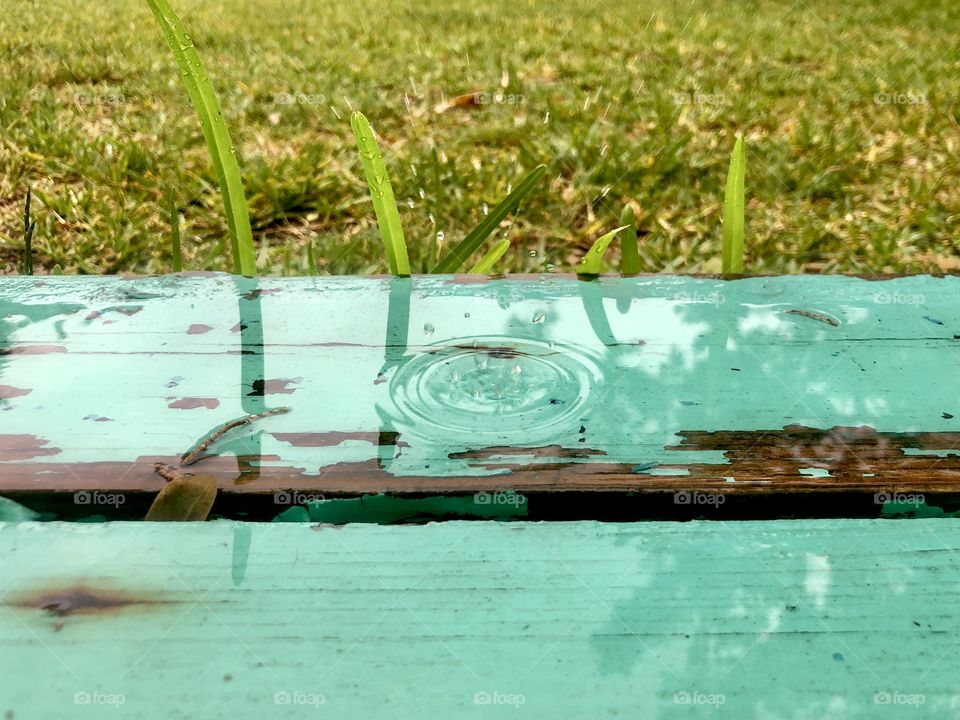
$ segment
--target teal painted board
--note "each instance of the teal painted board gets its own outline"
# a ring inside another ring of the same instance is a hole
[[[705,277],[646,276],[585,281],[561,275],[504,279],[440,276],[405,279],[341,277],[240,279],[229,275],[137,277],[3,278],[0,288],[0,493],[21,500],[26,493],[113,490],[148,496],[162,487],[153,463],[172,463],[222,423],[269,408],[291,409],[229,433],[192,470],[219,477],[223,498],[274,494],[279,488],[336,497],[376,492],[440,494],[488,490],[644,493],[702,492],[730,496],[772,493],[956,493],[960,487],[960,396],[956,384],[960,330],[960,278],[919,276],[874,281],[853,277],[761,277],[729,280]]]
[[[349,526],[338,529],[304,524],[107,524],[21,523],[0,526],[0,715],[21,720],[113,717],[230,719],[286,717],[370,718],[732,718],[956,718],[960,705],[956,676],[960,670],[958,561],[960,525],[948,520],[881,521],[815,521],[651,523],[441,523],[417,527]]]

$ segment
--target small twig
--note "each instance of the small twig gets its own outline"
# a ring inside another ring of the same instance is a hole
[[[27,275],[33,275],[32,244],[33,237],[36,226],[36,222],[32,220],[31,207],[31,202],[32,192],[29,186],[27,189],[23,220],[24,232],[24,253],[22,265],[22,274]]]
[[[227,423],[216,430],[198,444],[196,448],[188,452],[181,457],[181,465],[186,466],[196,462],[201,454],[230,430],[269,416],[287,413],[291,409],[288,407],[280,407],[244,417]]]
[[[825,314],[799,309],[788,309],[784,313],[798,315],[825,323],[835,327],[839,326],[839,322]]]

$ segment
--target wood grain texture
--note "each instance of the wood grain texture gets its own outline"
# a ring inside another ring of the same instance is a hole
[[[658,276],[583,280],[560,276],[492,280],[476,277],[244,279],[223,275],[129,278],[0,278],[0,493],[29,504],[30,496],[111,490],[126,495],[129,507],[148,502],[164,482],[152,472],[156,462],[177,464],[179,456],[225,422],[285,406],[290,413],[260,420],[219,439],[190,470],[219,478],[221,511],[248,509],[283,489],[341,498],[384,492],[402,495],[443,495],[505,490],[529,494],[533,508],[543,497],[561,492],[668,499],[677,493],[721,494],[732,503],[770,496],[780,505],[791,496],[855,497],[867,509],[876,494],[922,494],[942,504],[956,501],[960,492],[960,401],[955,382],[960,346],[960,278],[919,276],[873,281],[852,277],[766,277],[734,279]]]
[[[960,526],[949,520],[881,521],[854,520],[721,523],[442,523],[416,527],[351,526],[340,528],[279,523],[105,524],[0,524],[0,715],[21,720],[118,717],[230,719],[275,717],[510,718],[955,718],[960,698],[955,680],[959,667],[957,577]]]

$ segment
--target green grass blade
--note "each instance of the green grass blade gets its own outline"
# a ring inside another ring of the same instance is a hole
[[[434,273],[452,273],[458,270],[496,228],[505,217],[516,209],[521,201],[531,192],[546,172],[546,165],[539,165],[524,178],[511,193],[494,208],[483,219],[472,231],[445,256],[438,263],[432,271]]]
[[[744,272],[745,199],[745,151],[742,136],[738,136],[731,157],[725,192],[723,225],[722,270],[724,274],[735,274]]]
[[[477,262],[469,272],[472,274],[490,274],[494,266],[508,250],[511,244],[509,239],[502,239],[496,243],[493,247],[481,260]]]
[[[620,234],[621,256],[621,273],[631,275],[639,273],[641,268],[636,230],[635,214],[631,206],[627,205],[623,210],[619,221],[624,228]]]
[[[604,264],[603,257],[610,244],[627,226],[621,226],[605,234],[596,240],[591,247],[582,260],[577,272],[578,274],[593,275],[598,275],[602,273]]]
[[[169,218],[171,229],[172,261],[172,266],[173,272],[183,272],[180,226],[180,219],[178,210],[176,205],[174,193],[172,187],[168,192],[168,202]]]
[[[32,191],[28,186],[26,196],[23,221],[24,227],[24,252],[21,273],[25,275],[33,275],[33,256],[32,241],[36,226],[36,222],[32,218],[31,207]]]
[[[410,276],[410,266],[400,217],[392,187],[383,158],[367,118],[361,112],[353,112],[351,119],[351,125],[354,133],[374,207],[381,236],[387,257],[391,273],[396,276]]]
[[[220,104],[191,39],[167,0],[147,0],[175,57],[192,103],[199,117],[203,133],[217,176],[226,213],[234,260],[234,272],[250,277],[256,274],[255,258],[252,234],[244,189],[234,148],[224,121]]]

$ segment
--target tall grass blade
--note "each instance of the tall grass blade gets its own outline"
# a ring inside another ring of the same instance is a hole
[[[317,276],[317,267],[315,258],[314,245],[312,237],[308,242],[307,248],[308,270],[308,274],[311,276]]]
[[[410,265],[400,217],[392,187],[381,152],[367,118],[361,112],[354,112],[351,117],[351,124],[363,166],[391,273],[396,276],[410,276]]]
[[[510,247],[510,239],[502,239],[496,243],[493,247],[481,260],[477,262],[469,272],[472,274],[490,274],[495,264],[497,263]]]
[[[168,207],[171,230],[172,260],[172,268],[175,273],[182,272],[183,268],[180,228],[180,218],[176,203],[173,189],[168,190]]]
[[[609,246],[619,233],[624,230],[627,226],[621,226],[603,235],[595,241],[582,260],[577,272],[586,275],[598,275],[603,272],[604,264],[603,257]]]
[[[636,223],[634,211],[630,205],[626,205],[621,213],[620,222],[624,228],[620,234],[621,256],[621,274],[632,275],[639,273],[641,268],[636,230]]]
[[[147,0],[175,57],[192,103],[199,117],[203,133],[217,176],[226,213],[232,248],[235,273],[250,277],[256,274],[253,240],[246,200],[235,149],[231,142],[214,89],[204,69],[191,38],[167,0]]]
[[[745,151],[742,136],[738,136],[731,157],[725,192],[723,225],[722,270],[723,274],[736,274],[744,272],[745,199]]]
[[[21,274],[28,275],[33,275],[32,241],[36,225],[36,221],[32,220],[31,206],[32,192],[28,186],[26,195],[23,221],[24,233],[24,252],[21,270]]]
[[[499,225],[503,219],[517,208],[519,204],[534,188],[546,172],[546,165],[539,165],[524,178],[509,195],[490,211],[476,227],[445,256],[437,264],[431,272],[436,273],[451,273],[459,269],[484,241]]]

